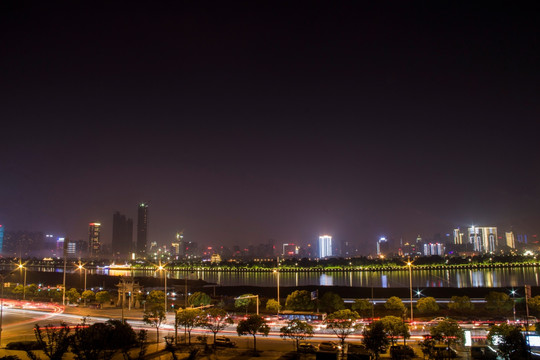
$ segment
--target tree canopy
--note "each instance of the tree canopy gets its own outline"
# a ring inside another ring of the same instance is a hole
[[[527,350],[527,345],[524,336],[523,336],[519,327],[503,323],[499,325],[494,325],[490,330],[488,334],[488,342],[493,345],[497,346],[498,351],[504,359],[525,358]]]
[[[211,302],[211,297],[205,293],[203,292],[194,292],[188,299],[188,303],[192,306],[197,307],[209,305]]]
[[[237,328],[237,332],[239,336],[248,335],[252,335],[254,342],[253,352],[256,353],[256,337],[258,333],[264,336],[268,336],[270,328],[264,318],[258,315],[251,315],[245,320],[241,320],[238,324]]]
[[[375,355],[376,359],[379,359],[381,353],[387,352],[386,351],[390,342],[384,327],[384,324],[379,320],[371,323],[368,327],[364,328],[363,335],[363,342],[367,349],[371,350]]]
[[[327,328],[331,330],[340,340],[342,347],[343,352],[346,338],[350,335],[357,331],[362,325],[357,322],[360,318],[358,313],[349,309],[340,310],[328,315],[325,321]]]
[[[310,311],[314,310],[315,306],[311,299],[311,295],[308,291],[304,290],[297,290],[287,296],[285,304],[285,307],[290,310],[297,311]]]
[[[389,337],[393,347],[394,346],[397,338],[401,336],[405,340],[410,337],[409,326],[402,320],[404,319],[394,316],[386,316],[381,319],[382,324],[384,329]]]
[[[384,305],[385,309],[393,313],[394,315],[399,316],[403,316],[406,312],[406,308],[401,299],[395,296],[393,296],[388,299]]]
[[[485,309],[494,313],[506,313],[513,309],[513,301],[511,297],[507,294],[503,292],[499,292],[491,291],[486,295],[485,300],[486,302]]]
[[[345,309],[344,301],[339,295],[333,292],[325,292],[320,299],[319,305],[322,311],[329,313],[332,313],[336,311]]]
[[[295,341],[295,347],[298,352],[298,347],[299,341],[304,340],[313,336],[314,331],[312,326],[306,322],[302,321],[298,319],[294,319],[289,321],[288,321],[287,325],[281,328],[280,331],[281,332],[280,336],[285,339],[285,338],[289,338]]]
[[[437,303],[435,298],[431,297],[426,297],[418,299],[416,306],[417,310],[422,314],[426,314],[433,313],[437,312],[439,310],[439,306]]]
[[[430,332],[431,336],[436,340],[445,342],[449,346],[454,343],[458,344],[463,343],[464,339],[464,331],[455,320],[447,319],[440,322],[436,326],[431,327]]]

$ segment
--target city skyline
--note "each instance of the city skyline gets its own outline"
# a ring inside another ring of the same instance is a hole
[[[117,211],[136,222],[136,206],[143,201],[149,204],[148,238],[145,245],[170,243],[178,230],[185,229],[185,238],[204,244],[264,243],[268,238],[294,244],[326,234],[371,248],[380,237],[412,240],[419,234],[430,235],[459,226],[484,225],[536,235],[540,221],[540,179],[538,133],[540,71],[537,60],[540,55],[539,32],[534,12],[517,6],[491,5],[482,9],[469,4],[347,4],[247,2],[213,4],[170,2],[152,5],[121,1],[102,6],[51,1],[46,4],[4,3],[0,15],[0,68],[3,129],[0,157],[3,175],[0,181],[0,222],[6,229],[64,234],[71,239],[88,239],[88,223],[102,223],[100,240],[111,244],[113,214]]]

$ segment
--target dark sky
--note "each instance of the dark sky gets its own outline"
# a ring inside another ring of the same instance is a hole
[[[536,234],[540,217],[539,123],[540,107],[540,12],[538,8],[469,5],[390,2],[362,5],[351,2],[178,2],[96,1],[42,2],[2,1],[0,20],[0,117],[2,121],[0,164],[0,222],[9,230],[37,230],[84,239],[91,221],[102,221],[105,241],[110,241],[114,210],[135,218],[138,201],[149,201],[150,240],[169,243],[178,229],[185,229],[186,238],[208,245],[256,244],[272,238],[280,242],[308,243],[324,232],[361,245],[368,254],[379,236],[409,240],[419,234],[426,238],[474,223]]]

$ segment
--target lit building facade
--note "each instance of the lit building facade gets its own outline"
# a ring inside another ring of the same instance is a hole
[[[89,224],[89,239],[88,243],[89,247],[89,256],[92,257],[98,256],[100,253],[101,247],[100,236],[101,228],[101,224],[96,222],[94,222]]]
[[[473,244],[474,251],[484,253],[491,253],[497,250],[497,227],[481,227],[471,226],[468,230],[468,239],[470,244]]]
[[[377,242],[377,247],[376,252],[377,250],[377,256],[385,256],[388,248],[388,242],[386,238],[385,237],[381,237]]]
[[[463,234],[460,228],[458,228],[453,230],[454,244],[458,244],[459,245],[463,244]]]
[[[443,243],[428,243],[424,244],[424,255],[427,256],[434,256],[432,255],[444,256],[445,252],[445,247]]]
[[[515,249],[516,247],[515,237],[513,232],[511,231],[505,233],[506,245],[507,246],[512,249]]]
[[[138,256],[142,258],[146,256],[147,251],[148,231],[148,204],[144,203],[140,203],[138,207],[137,231],[136,250]]]
[[[332,236],[326,235],[321,235],[323,236],[319,236],[319,258],[325,258],[332,257],[333,255],[332,240]]]

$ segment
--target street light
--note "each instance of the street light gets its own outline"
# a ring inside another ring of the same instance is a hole
[[[18,267],[20,270],[24,270],[24,274],[23,289],[23,300],[25,300],[25,296],[26,280],[26,268],[23,263],[19,263]]]
[[[161,264],[161,261],[157,269],[159,270],[157,271],[162,271],[164,274],[164,291],[165,289],[164,298],[164,305],[165,313],[167,313],[167,272],[166,274],[167,270],[165,268],[166,264],[164,265]]]
[[[277,315],[279,315],[280,307],[280,282],[279,263],[279,257],[277,257],[277,267],[278,268],[274,269],[274,273],[276,273],[277,279],[277,304],[278,302],[277,311]]]
[[[79,263],[77,267],[77,268],[81,273],[83,269],[84,271],[84,292],[86,292],[87,288],[87,270],[84,266],[84,264],[81,264],[79,260]],[[85,296],[84,301],[85,307],[86,305],[86,298]]]
[[[510,292],[511,296],[512,294],[513,300],[513,312],[514,324],[516,321],[516,313],[515,302],[515,298],[517,291],[513,289]]]
[[[410,322],[412,326],[413,320],[413,302],[412,283],[412,263],[409,258],[407,265],[409,269],[410,295]]]

